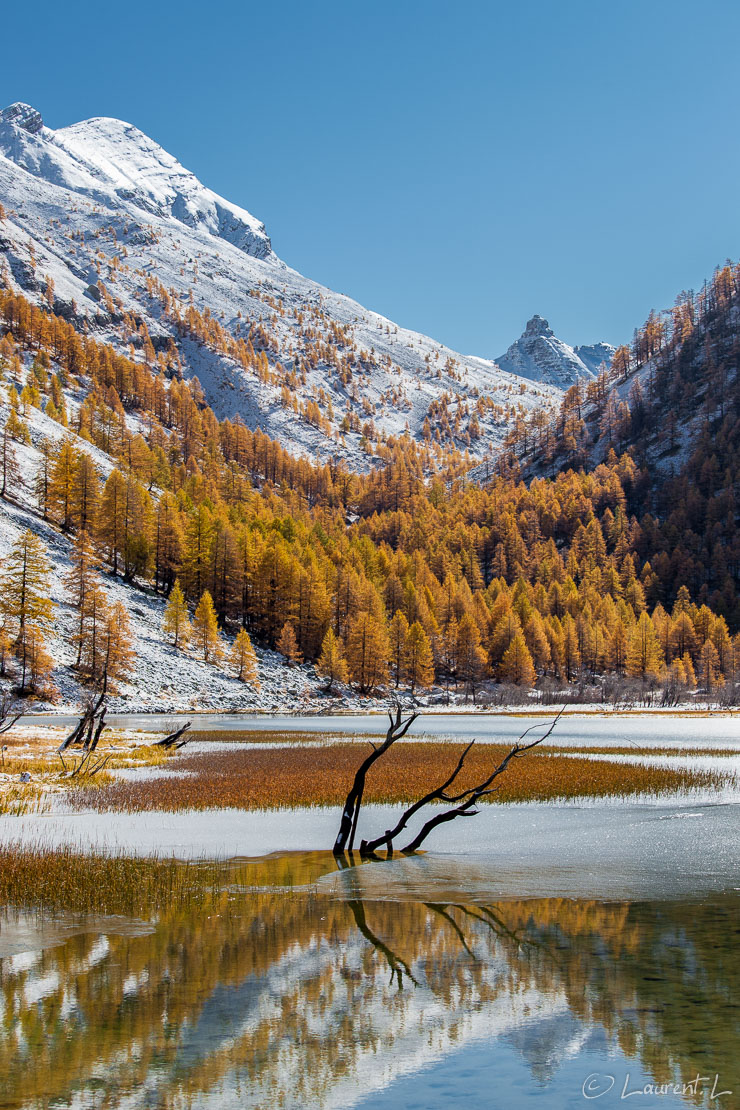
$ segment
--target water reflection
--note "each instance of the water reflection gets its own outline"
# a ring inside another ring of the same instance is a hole
[[[736,1059],[740,1019],[739,897],[733,893],[698,902],[612,903],[558,899],[512,901],[481,905],[447,901],[369,900],[362,898],[361,870],[343,873],[343,898],[323,893],[316,880],[332,865],[324,853],[230,864],[222,892],[204,912],[167,912],[145,926],[117,919],[81,920],[10,915],[3,921],[0,1008],[0,1104],[6,1107],[333,1107],[390,1098],[405,1076],[432,1075],[452,1059],[464,1059],[468,1075],[516,1054],[548,1106],[582,1105],[579,1072],[568,1073],[564,1060],[593,1071],[593,1061],[639,1060],[646,1076],[659,1083],[718,1073],[724,1089],[740,1090]]]

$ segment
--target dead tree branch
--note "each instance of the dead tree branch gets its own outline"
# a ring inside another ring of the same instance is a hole
[[[396,709],[395,718],[393,712],[389,713],[390,726],[387,731],[385,740],[378,746],[371,743],[372,751],[358,768],[343,809],[339,830],[333,850],[335,856],[353,850],[354,841],[368,770],[395,742],[403,737],[416,719],[419,714],[413,713],[403,722],[400,704]]]
[[[456,796],[444,795],[445,800],[456,803],[453,807],[438,814],[428,820],[414,839],[402,850],[405,855],[417,851],[430,833],[437,827],[458,817],[467,817],[476,815],[478,811],[475,807],[480,799],[494,792],[498,788],[491,784],[504,773],[512,760],[517,758],[539,745],[551,735],[551,734],[565,709],[561,709],[543,736],[526,744],[519,743],[538,725],[532,726],[523,733],[504,758],[485,780],[473,787],[462,791]]]
[[[188,722],[175,731],[169,734],[157,742],[154,746],[162,746],[166,751],[174,747],[179,749],[189,742],[190,738],[183,740],[179,740],[191,727],[192,722]]]
[[[449,801],[453,800],[444,792],[452,785],[462,769],[466,758],[474,744],[474,739],[463,751],[453,772],[442,784],[429,792],[406,810],[392,830],[388,830],[381,836],[371,841],[361,841],[360,853],[363,857],[372,854],[385,843],[390,856],[393,852],[393,842],[406,826],[408,822],[421,808],[435,800],[442,800]]]
[[[106,710],[104,705],[105,694],[101,693],[96,701],[89,701],[79,721],[72,731],[65,739],[56,751],[60,753],[77,744],[82,744],[88,751],[96,734],[96,726],[100,724],[105,715]],[[96,746],[104,726],[101,726],[97,733]]]
[[[395,826],[372,840],[361,842],[360,855],[364,858],[372,857],[378,848],[385,846],[390,857],[393,853],[393,844],[412,818],[425,806],[437,801],[452,803],[452,807],[436,814],[426,822],[420,831],[402,851],[405,855],[417,851],[433,829],[458,817],[474,816],[478,811],[475,807],[480,800],[497,790],[495,781],[505,772],[512,761],[544,742],[551,734],[564,712],[564,706],[541,737],[526,743],[521,743],[534,729],[541,728],[541,724],[532,725],[524,731],[503,759],[484,780],[457,793],[449,792],[463,768],[467,757],[475,741],[471,741],[462,752],[455,767],[445,780],[404,811]],[[371,742],[372,752],[359,767],[343,809],[339,832],[334,847],[335,857],[352,850],[367,774],[371,766],[399,739],[405,734],[418,715],[414,713],[403,723],[399,705],[395,715],[389,713],[390,725],[385,740],[379,747]]]

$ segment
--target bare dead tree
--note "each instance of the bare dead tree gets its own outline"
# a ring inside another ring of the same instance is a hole
[[[377,746],[371,742],[372,751],[359,767],[343,808],[339,831],[333,849],[335,856],[353,850],[355,835],[368,771],[375,762],[384,755],[395,742],[403,737],[419,715],[414,712],[403,722],[401,706],[397,705],[395,715],[389,711],[390,724],[384,742]]]
[[[453,772],[442,784],[426,794],[405,811],[393,829],[386,830],[384,834],[371,841],[361,840],[360,853],[363,857],[375,853],[384,843],[389,855],[393,855],[393,842],[406,826],[408,822],[421,808],[435,800],[450,800],[444,792],[453,784],[464,765],[465,759],[476,741],[471,741],[463,751]]]
[[[73,764],[69,773],[70,778],[85,776],[89,778],[92,777],[104,768],[108,763],[110,759],[110,754],[105,754],[100,756],[96,759],[93,758],[93,749],[87,749],[83,753],[78,762]],[[61,752],[57,752],[64,768],[68,769]]]
[[[360,855],[365,858],[372,855],[384,844],[390,857],[393,853],[393,842],[403,831],[411,819],[426,805],[438,801],[451,803],[451,808],[438,812],[425,823],[419,832],[401,851],[405,854],[416,852],[434,829],[459,817],[475,816],[478,812],[476,805],[481,799],[495,792],[498,785],[494,783],[507,769],[512,761],[544,742],[550,736],[564,711],[563,707],[543,735],[527,743],[521,743],[539,724],[533,725],[522,734],[507,754],[484,780],[457,793],[449,792],[464,767],[466,758],[476,741],[472,741],[462,752],[454,769],[446,779],[403,812],[395,826],[373,840],[361,842]],[[372,764],[384,754],[396,740],[402,737],[419,714],[414,713],[405,722],[401,722],[401,711],[399,706],[395,718],[390,714],[391,725],[382,746],[373,746],[373,751],[358,769],[343,811],[339,832],[334,848],[334,855],[340,855],[346,850],[351,852],[367,773]]]
[[[76,725],[57,750],[60,754],[75,745],[82,745],[87,750],[97,745],[103,730],[106,709],[104,703],[106,695],[102,692],[96,700],[89,700],[85,706],[83,713]]]
[[[189,742],[190,737],[182,741],[181,738],[191,727],[192,722],[188,722],[175,731],[170,733],[157,742],[154,746],[161,746],[167,750],[174,748],[179,749]]]
[[[0,735],[9,731],[17,722],[23,714],[20,712],[14,712],[17,702],[6,690],[0,698]]]

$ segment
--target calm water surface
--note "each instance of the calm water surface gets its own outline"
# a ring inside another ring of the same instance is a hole
[[[18,913],[9,908],[0,917],[0,1107],[33,1110],[209,1110],[259,1108],[456,1110],[460,1107],[559,1110],[581,1107],[740,1108],[740,865],[740,808],[737,786],[710,795],[558,805],[484,806],[475,820],[455,822],[421,857],[340,867],[326,851],[289,852],[333,843],[336,810],[89,814],[66,812],[62,801],[50,813],[0,818],[0,838],[224,859],[223,891],[208,909],[170,910],[141,920]],[[738,718],[581,717],[563,719],[553,739],[564,745],[740,748]],[[222,731],[247,728],[322,733],[383,732],[384,717],[256,718],[197,717],[197,727]],[[537,719],[460,714],[422,718],[417,729],[437,737],[512,740]],[[372,829],[385,828],[396,807],[367,806],[362,816]],[[152,727],[152,717],[126,717],[115,722],[128,727]],[[228,859],[262,852],[260,860]]]
[[[161,912],[150,921],[5,913],[0,932],[0,1105],[7,1107],[221,1108],[264,1107],[456,1108],[461,1106],[583,1108],[601,1092],[597,1106],[668,1107],[703,1105],[730,1108],[740,1105],[737,1053],[740,1024],[740,897],[735,889],[680,899],[498,898],[466,896],[463,864],[456,892],[431,872],[400,893],[398,867],[381,861],[341,870],[326,852],[224,863],[224,891],[209,909]],[[638,1094],[648,1084],[686,1084],[704,1076],[697,1093]]]
[[[657,714],[621,714],[568,715],[559,722],[548,743],[566,746],[652,746],[671,747],[702,746],[740,749],[740,714],[706,716],[676,716]],[[383,734],[387,727],[387,718],[382,712],[368,715],[296,716],[233,714],[199,714],[193,717],[149,714],[110,714],[107,719],[113,726],[136,729],[168,729],[191,719],[195,729],[228,733],[243,730],[314,733]],[[423,713],[408,737],[424,735],[442,739],[478,739],[490,742],[512,742],[534,724],[544,732],[553,718],[484,713],[430,714]],[[23,723],[69,725],[77,721],[75,717],[38,714],[24,718]]]

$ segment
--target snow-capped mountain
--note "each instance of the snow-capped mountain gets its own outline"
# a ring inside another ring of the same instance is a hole
[[[594,379],[602,363],[610,364],[615,348],[607,343],[571,347],[555,336],[547,320],[536,314],[529,320],[523,333],[496,362],[503,369],[531,380],[567,389],[578,379]]]
[[[159,362],[164,372],[172,372],[174,357],[185,376],[197,375],[207,398],[219,417],[239,414],[249,426],[261,428],[297,452],[324,457],[339,456],[362,468],[371,464],[374,442],[406,431],[423,441],[466,448],[479,457],[496,449],[517,413],[557,403],[560,391],[547,382],[531,382],[489,360],[459,354],[428,337],[412,332],[295,272],[275,255],[261,222],[205,187],[171,155],[133,126],[114,119],[97,118],[57,130],[47,129],[37,109],[18,103],[0,113],[0,200],[6,213],[0,221],[0,264],[5,280],[26,295],[49,304],[101,338]]]

